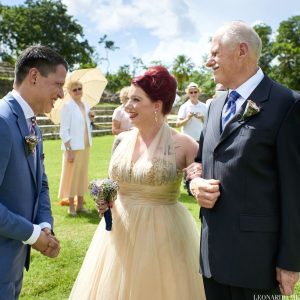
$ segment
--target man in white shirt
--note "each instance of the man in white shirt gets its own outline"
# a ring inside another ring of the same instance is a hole
[[[206,117],[207,113],[207,109],[205,104],[198,100],[200,90],[197,84],[192,82],[187,86],[186,92],[189,98],[185,103],[180,106],[178,114],[178,118],[176,123],[176,127],[182,127],[181,131],[186,134],[192,137],[194,140],[199,141],[200,137]]]
[[[190,186],[192,192],[201,206],[200,216],[202,224],[201,231],[200,269],[202,273],[207,300],[216,300],[281,299],[281,295],[292,295],[295,284],[299,278],[300,264],[299,188],[300,160],[300,95],[272,80],[262,72],[258,64],[262,46],[260,38],[251,26],[241,21],[233,21],[220,28],[212,39],[211,54],[206,65],[212,69],[216,83],[222,83],[229,91],[228,97],[221,97],[211,102],[207,123],[200,141],[200,146],[196,161],[202,164],[202,175],[193,177],[192,173],[199,173],[199,165],[195,163],[187,168],[188,178],[192,179]]]
[[[68,67],[66,61],[59,55],[48,47],[38,45],[27,48],[20,55],[16,62],[15,71],[14,90],[0,101],[0,139],[1,143],[0,152],[0,292],[0,300],[18,299],[21,290],[24,266],[28,271],[31,247],[49,257],[55,257],[59,254],[60,246],[52,231],[53,221],[50,204],[47,177],[45,173],[43,159],[43,148],[41,132],[36,123],[35,115],[50,112],[56,99],[63,96],[63,87]]]

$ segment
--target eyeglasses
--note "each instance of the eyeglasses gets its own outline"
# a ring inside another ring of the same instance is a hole
[[[75,92],[83,90],[82,89],[82,87],[80,87],[72,89],[72,92]]]
[[[197,94],[199,92],[197,91],[193,91],[189,92],[189,94]]]

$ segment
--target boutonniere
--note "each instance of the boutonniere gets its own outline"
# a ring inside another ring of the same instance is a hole
[[[31,135],[25,136],[25,143],[27,147],[27,154],[33,154],[35,153],[35,149],[37,145],[40,141],[40,138],[37,136],[33,134]]]
[[[259,113],[261,109],[255,102],[251,100],[247,100],[247,104],[244,112],[239,121],[244,121],[246,119]]]

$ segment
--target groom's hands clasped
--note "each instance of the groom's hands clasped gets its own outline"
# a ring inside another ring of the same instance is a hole
[[[50,230],[48,228],[44,228],[41,232],[39,237],[35,244],[31,246],[36,250],[41,252],[42,254],[51,258],[57,257],[59,253],[60,249],[60,243],[58,239],[53,235],[52,235]]]

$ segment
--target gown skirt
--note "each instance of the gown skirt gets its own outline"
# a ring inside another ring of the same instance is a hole
[[[202,278],[199,272],[199,233],[196,223],[187,209],[172,197],[168,198],[161,197],[171,191],[169,186],[153,187],[137,184],[126,186],[126,192],[120,193],[112,208],[113,220],[112,231],[106,231],[104,219],[100,223],[95,233],[76,281],[74,285],[69,299],[92,300],[116,300],[205,300]],[[165,194],[161,189],[166,188]]]

